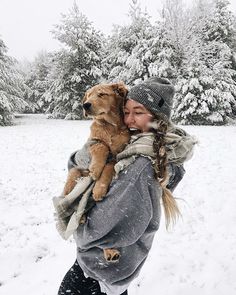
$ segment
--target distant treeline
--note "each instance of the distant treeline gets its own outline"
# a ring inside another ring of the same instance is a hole
[[[90,87],[101,82],[124,81],[129,87],[151,76],[161,76],[170,79],[176,87],[176,92],[172,114],[172,119],[175,123],[199,125],[219,125],[232,123],[236,116],[236,18],[229,8],[229,0],[196,1],[194,6],[187,9],[180,0],[166,0],[162,10],[154,22],[150,21],[151,17],[141,8],[137,0],[131,0],[129,14],[130,21],[128,25],[115,25],[110,36],[106,37],[80,12],[75,3],[67,14],[62,15],[60,23],[55,26],[52,35],[63,44],[63,49],[55,52],[41,52],[32,63],[21,65],[7,55],[7,51],[4,43],[0,38],[0,125],[10,125],[15,112],[46,113],[52,118],[82,119],[82,108],[81,101],[86,90]]]

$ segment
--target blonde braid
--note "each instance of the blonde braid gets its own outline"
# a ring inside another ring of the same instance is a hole
[[[171,220],[174,225],[180,214],[180,212],[177,203],[170,190],[166,186],[168,183],[169,177],[167,171],[167,154],[165,146],[166,146],[165,137],[168,127],[168,123],[160,117],[155,116],[155,124],[156,122],[155,130],[153,127],[151,130],[154,134],[154,140],[153,145],[154,153],[156,154],[156,158],[154,166],[155,174],[157,179],[162,187],[163,191],[162,198],[165,215],[166,221],[166,226],[167,230],[171,222]]]

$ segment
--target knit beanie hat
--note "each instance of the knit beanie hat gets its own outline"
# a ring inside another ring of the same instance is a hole
[[[155,114],[163,113],[169,120],[172,106],[173,98],[175,91],[174,86],[170,82],[170,81],[164,78],[152,77],[139,84],[132,87],[130,89],[127,96],[127,99],[131,99],[136,101],[142,104],[150,111]]]

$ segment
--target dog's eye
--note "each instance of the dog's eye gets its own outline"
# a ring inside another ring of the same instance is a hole
[[[98,97],[103,97],[108,94],[104,93],[98,93]]]

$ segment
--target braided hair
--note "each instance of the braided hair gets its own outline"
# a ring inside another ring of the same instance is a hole
[[[151,128],[150,130],[154,135],[153,149],[156,156],[154,163],[154,169],[156,178],[159,182],[163,190],[162,199],[165,214],[166,222],[166,227],[168,230],[171,220],[174,225],[178,217],[179,217],[180,213],[177,203],[170,190],[166,186],[168,183],[169,178],[167,170],[167,155],[165,137],[168,127],[170,123],[162,114],[158,115],[154,114],[154,120],[151,124]]]

